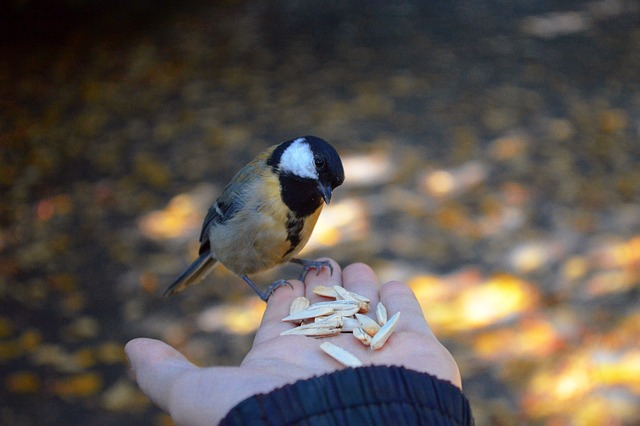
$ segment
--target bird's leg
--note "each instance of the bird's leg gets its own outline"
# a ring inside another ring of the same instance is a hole
[[[299,278],[300,281],[303,281],[310,270],[315,269],[317,270],[317,274],[321,274],[320,273],[323,267],[328,267],[332,276],[333,272],[333,268],[332,264],[328,261],[324,260],[321,261],[292,258],[289,262],[299,264],[303,266],[303,270],[300,275]]]
[[[283,279],[278,280],[274,282],[270,285],[267,288],[264,292],[259,289],[256,284],[251,281],[247,275],[241,275],[241,278],[250,285],[253,289],[264,302],[267,302],[272,293],[278,288],[282,286],[287,285],[293,288],[291,284],[287,281]]]

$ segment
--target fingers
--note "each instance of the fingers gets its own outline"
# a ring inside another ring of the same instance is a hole
[[[292,301],[297,297],[304,295],[304,284],[298,280],[287,280],[292,286],[283,286],[275,290],[269,298],[263,319],[263,323],[275,320],[279,321],[284,317],[289,314],[289,308]]]
[[[296,297],[303,296],[305,291],[303,283],[297,280],[289,280],[293,289],[286,286],[276,289],[269,298],[265,312],[260,326],[256,334],[254,345],[279,336],[281,332],[290,328],[290,325],[281,320],[288,315],[291,303]]]
[[[169,411],[171,389],[175,379],[187,370],[194,370],[198,368],[192,364],[181,354],[170,346],[158,340],[143,338],[138,338],[127,343],[125,350],[137,383],[143,392],[153,401],[164,410]]]
[[[433,334],[426,321],[421,307],[413,292],[409,287],[402,283],[397,281],[390,281],[382,286],[380,290],[380,299],[386,307],[390,318],[394,313],[401,312],[401,317],[397,327],[397,331],[408,331]]]
[[[333,275],[329,268],[324,268],[318,273],[309,273],[305,279],[304,287],[299,281],[292,280],[293,291],[286,289],[279,289],[271,295],[261,326],[257,333],[254,344],[278,337],[282,331],[291,328],[291,324],[281,322],[282,318],[288,315],[291,302],[296,297],[304,295],[313,303],[327,299],[316,295],[312,291],[319,285],[328,286],[341,285],[349,290],[370,298],[372,310],[380,300],[384,303],[390,316],[402,311],[401,317],[397,330],[433,334],[426,321],[420,305],[411,289],[404,284],[396,281],[387,282],[382,288],[374,271],[364,263],[357,263],[347,266],[343,271],[333,259],[327,259],[333,265]]]
[[[239,379],[238,369],[230,368],[199,368],[192,364],[172,347],[158,340],[141,338],[130,341],[124,348],[129,359],[136,381],[143,392],[159,407],[170,414],[176,424],[196,424],[200,425],[217,424],[226,413],[241,400],[254,393],[250,376],[248,380]],[[270,390],[264,386],[257,391]]]
[[[290,305],[294,298],[301,296],[305,296],[313,302],[319,301],[320,297],[312,293],[314,288],[319,285],[324,285],[331,286],[335,284],[340,284],[340,279],[342,272],[340,266],[334,261],[330,259],[325,259],[331,262],[333,269],[333,274],[330,268],[323,268],[319,272],[312,271],[307,274],[304,284],[297,280],[289,280],[293,289],[284,286],[275,290],[269,298],[266,310],[254,341],[254,345],[259,344],[279,336],[281,332],[291,328],[291,323],[282,322],[282,318],[286,317],[289,313]]]

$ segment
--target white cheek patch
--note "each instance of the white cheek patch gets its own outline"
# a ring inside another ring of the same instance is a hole
[[[291,143],[285,150],[282,155],[280,161],[280,170],[284,172],[288,172],[294,175],[305,178],[317,179],[318,175],[315,167],[314,156],[309,146],[306,142],[304,138],[298,138]]]

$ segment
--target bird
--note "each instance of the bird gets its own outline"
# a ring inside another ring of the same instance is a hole
[[[301,281],[314,268],[319,274],[324,266],[333,271],[330,262],[301,259],[296,256],[309,240],[324,204],[329,204],[334,190],[344,182],[344,171],[341,159],[335,148],[319,137],[309,135],[285,141],[266,149],[247,164],[236,174],[208,210],[200,232],[198,258],[185,269],[163,292],[164,296],[174,295],[199,282],[219,263],[248,283],[265,303],[275,289],[283,285],[291,285],[287,280],[274,281],[264,292],[248,276],[287,262],[292,262],[302,265]]]

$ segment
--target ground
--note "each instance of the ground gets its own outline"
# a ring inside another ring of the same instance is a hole
[[[402,279],[415,290],[432,328],[458,360],[477,424],[634,424],[639,421],[640,243],[640,8],[634,1],[604,0],[551,3],[530,1],[396,3],[340,2],[170,2],[159,8],[154,2],[85,2],[12,2],[3,17],[0,71],[0,224],[0,424],[170,424],[170,420],[144,397],[129,378],[122,348],[131,337],[146,336],[167,340],[200,365],[238,364],[249,348],[264,305],[243,281],[220,268],[201,285],[173,298],[160,298],[163,288],[195,257],[201,222],[208,207],[236,171],[263,148],[290,138],[313,133],[333,143],[344,159],[346,179],[323,214],[305,256],[331,256],[343,265],[360,260],[370,264],[384,280]],[[260,284],[298,275],[297,267],[285,267],[254,277]]]

